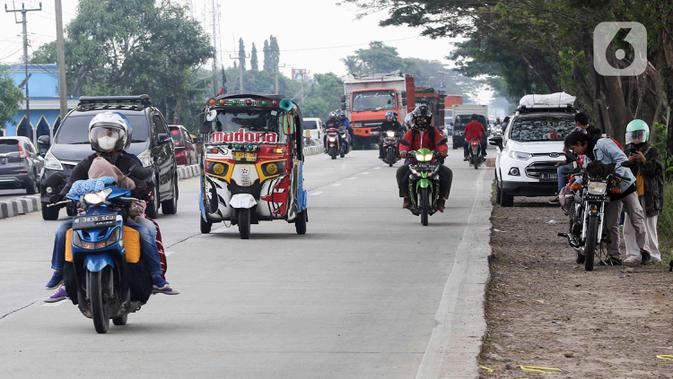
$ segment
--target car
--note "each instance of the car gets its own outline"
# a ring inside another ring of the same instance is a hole
[[[183,125],[168,125],[169,130],[175,146],[175,153],[176,163],[179,165],[193,165],[198,163],[197,154],[197,147],[192,137]]]
[[[305,137],[310,136],[310,145],[323,145],[324,125],[320,118],[303,118],[303,126],[305,134]]]
[[[575,97],[562,93],[546,95],[527,95],[522,98],[517,113],[512,117],[508,126],[502,136],[494,136],[490,138],[490,144],[498,146],[495,165],[496,189],[496,202],[504,207],[512,207],[515,196],[533,197],[538,196],[554,196],[557,191],[557,164],[565,162],[565,156],[563,152],[563,138],[575,128],[574,116],[576,111],[573,107]]]
[[[65,116],[52,142],[47,135],[37,139],[40,144],[50,147],[45,156],[44,169],[40,179],[40,189],[43,220],[57,220],[60,207],[46,207],[51,196],[61,191],[75,166],[93,152],[88,141],[88,124],[97,113],[114,111],[126,118],[131,129],[132,141],[126,151],[137,156],[144,167],[152,169],[153,173],[151,181],[152,201],[147,205],[146,214],[152,218],[157,218],[160,207],[164,214],[176,214],[179,194],[174,144],[170,136],[167,124],[161,112],[153,106],[148,95],[136,96],[92,96],[80,97],[78,105]],[[74,215],[77,210],[67,207],[68,215]]]
[[[27,194],[36,194],[38,189],[38,182],[39,174],[43,167],[43,159],[38,153],[31,141],[26,137],[0,137],[0,189],[6,190],[11,189],[25,189]]]

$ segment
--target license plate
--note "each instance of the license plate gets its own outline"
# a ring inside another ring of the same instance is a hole
[[[557,174],[553,173],[541,173],[540,175],[540,179],[544,181],[557,181]]]
[[[234,160],[239,161],[255,162],[257,159],[257,154],[253,152],[233,151],[233,156]]]
[[[111,227],[116,225],[116,214],[108,214],[106,215],[80,216],[73,219],[73,229],[76,230],[98,228]]]

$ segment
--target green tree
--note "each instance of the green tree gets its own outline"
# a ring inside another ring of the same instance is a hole
[[[239,56],[238,60],[238,64],[245,72],[246,68],[246,56],[244,40],[241,37],[239,40],[238,56]]]
[[[0,129],[4,130],[4,126],[8,121],[13,120],[19,108],[19,104],[24,98],[22,93],[7,74],[6,67],[0,66]]]
[[[269,66],[270,72],[276,73],[279,69],[280,55],[280,50],[278,42],[275,36],[271,35],[269,42]]]
[[[269,44],[268,40],[264,40],[263,51],[263,71],[268,72],[272,72],[271,63],[271,56]]]
[[[309,88],[306,92],[306,101],[301,105],[303,115],[307,117],[319,117],[323,119],[327,118],[330,111],[340,108],[341,102],[341,96],[343,93],[343,82],[338,76],[332,73],[316,74],[308,85],[304,85]]]
[[[56,51],[56,46],[55,41],[53,41],[42,45],[35,51],[33,53],[30,59],[30,63],[35,64],[52,64],[57,62]]]
[[[386,45],[379,41],[370,42],[369,48],[356,50],[354,55],[348,56],[343,60],[350,74],[358,76],[363,75],[369,75],[379,73],[389,73],[397,71],[403,71],[405,67],[404,61],[399,55],[396,48]]]
[[[251,53],[251,70],[256,72],[259,71],[257,49],[254,43],[252,44]]]

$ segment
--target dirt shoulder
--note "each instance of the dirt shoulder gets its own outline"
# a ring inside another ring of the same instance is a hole
[[[585,272],[582,266],[575,264],[575,253],[557,233],[567,231],[567,221],[561,210],[543,203],[544,199],[520,202],[518,198],[514,208],[495,207],[493,212],[491,241],[493,252],[491,263],[491,280],[487,290],[486,320],[487,330],[480,360],[481,365],[494,370],[482,369],[481,378],[563,377],[572,378],[673,378],[673,360],[661,360],[657,355],[668,354],[673,358],[673,276],[664,265],[634,268],[596,266],[594,272]],[[561,369],[560,373],[544,374],[521,370],[521,364]]]

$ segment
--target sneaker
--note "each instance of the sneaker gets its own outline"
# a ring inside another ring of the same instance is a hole
[[[577,252],[576,263],[577,264],[584,264],[585,262],[585,255],[579,252]]]
[[[610,256],[609,258],[605,260],[601,260],[601,263],[600,261],[599,265],[604,266],[619,266],[623,265],[623,264],[622,260],[618,257]]]
[[[153,285],[152,292],[152,294],[176,295],[180,293],[180,292],[171,288],[167,282],[162,286],[160,287],[156,285]]]
[[[437,198],[436,207],[437,211],[442,212],[444,211],[445,207],[445,199],[439,198],[438,200]]]
[[[470,158],[466,156],[465,158],[464,156],[464,161],[468,161],[469,159]]]
[[[403,202],[403,209],[409,209],[411,204],[410,203],[410,199],[408,197],[404,197]]]
[[[633,256],[629,256],[623,260],[623,264],[627,266],[636,266],[641,264],[642,260],[637,257]]]
[[[65,287],[66,286],[61,285],[56,292],[55,292],[50,296],[48,298],[44,299],[44,302],[49,303],[55,303],[66,299],[67,297],[67,293]]]
[[[641,264],[644,265],[652,264],[657,263],[661,261],[661,259],[658,259],[651,256],[647,251],[643,250],[644,251],[641,251],[642,258],[641,259]]]
[[[55,289],[60,285],[63,283],[63,276],[62,271],[60,271],[54,270],[52,276],[45,286],[47,289],[51,290]]]
[[[560,205],[560,201],[558,196],[556,196],[550,200],[549,203],[549,204],[556,205]]]

